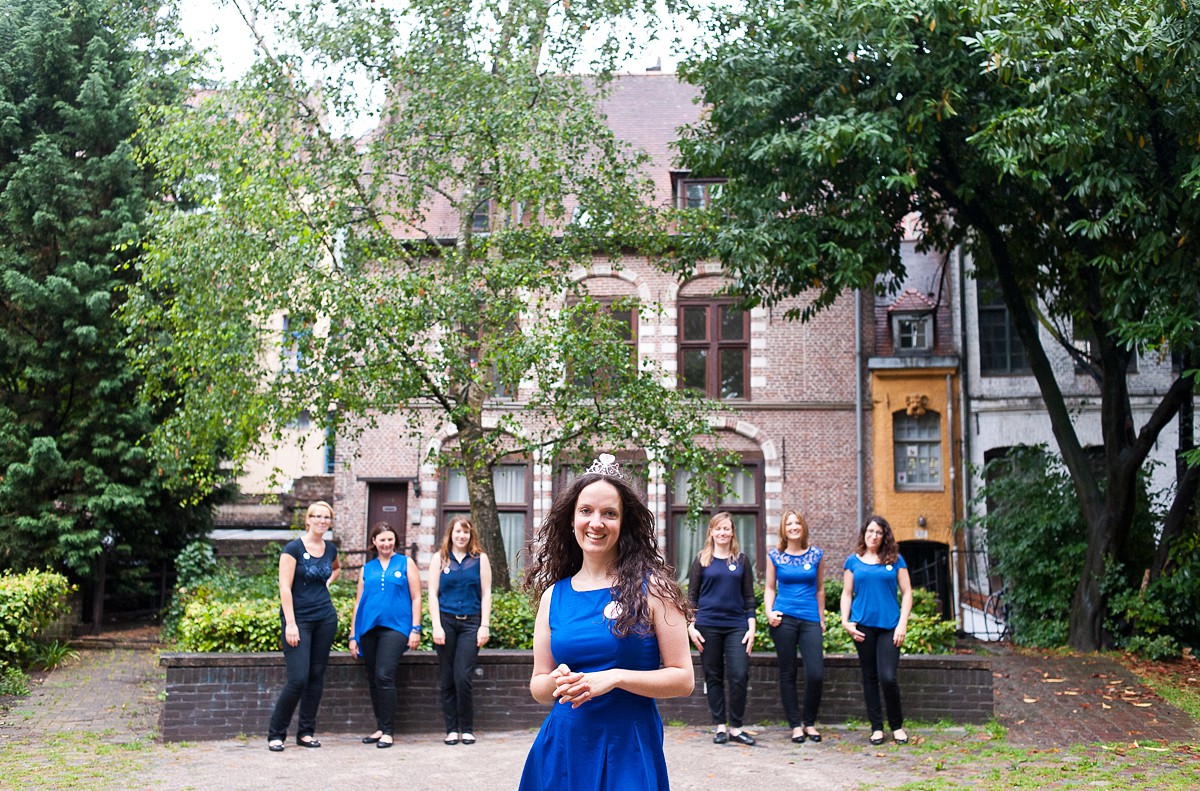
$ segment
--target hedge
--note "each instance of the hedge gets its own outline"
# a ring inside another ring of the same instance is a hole
[[[75,589],[61,573],[39,570],[32,570],[17,575],[7,571],[0,574],[0,668],[11,666],[19,668],[25,666],[33,656],[37,633],[63,615],[68,609],[68,597]]]

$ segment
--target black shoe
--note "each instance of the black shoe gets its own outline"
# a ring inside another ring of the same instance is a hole
[[[882,733],[877,737],[873,735],[869,737],[869,742],[873,745],[878,746],[883,744],[884,740]]]
[[[280,752],[284,751],[284,743],[280,740],[271,740],[268,744],[268,749],[273,752]]]
[[[297,745],[308,748],[317,748],[321,747],[321,743],[314,738],[310,737],[307,741],[297,737]]]
[[[389,748],[393,745],[394,741],[383,741],[382,738],[376,742],[376,748],[380,749],[384,749]]]
[[[807,740],[808,736],[802,732],[800,735],[794,736],[790,739],[793,743],[802,744]]]
[[[748,746],[752,746],[756,743],[755,739],[744,731],[730,737],[732,741]]]
[[[714,734],[713,741],[714,744],[726,744],[729,740],[729,734],[725,731],[718,731]]]
[[[457,733],[446,734],[446,736],[444,739],[444,744],[449,745],[457,745],[459,742],[459,737]]]
[[[364,744],[373,744],[379,742],[381,737],[372,736],[362,737],[361,742]]]
[[[805,733],[807,738],[814,743],[821,743],[822,739],[821,734],[817,733]]]
[[[895,743],[899,745],[903,745],[909,743],[909,737],[907,734],[903,737],[896,737],[893,733]],[[903,730],[902,728],[898,730]]]
[[[477,741],[473,734],[468,732],[463,732],[460,738],[462,744],[467,745],[472,745]]]

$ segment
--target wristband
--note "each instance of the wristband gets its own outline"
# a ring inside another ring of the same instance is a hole
[[[420,634],[423,632],[423,628],[421,624],[417,624],[412,626],[410,630],[410,634]]]

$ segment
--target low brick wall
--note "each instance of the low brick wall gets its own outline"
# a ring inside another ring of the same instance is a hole
[[[165,741],[228,739],[241,735],[265,737],[269,715],[285,676],[281,652],[245,654],[203,653],[164,653],[159,662],[166,670],[166,702],[159,727]],[[926,721],[945,720],[961,723],[983,723],[994,715],[991,660],[973,655],[902,656],[899,676],[906,718]],[[475,687],[476,728],[479,732],[537,727],[546,715],[546,707],[534,702],[527,689],[533,660],[530,651],[484,650],[479,657]],[[362,663],[343,652],[331,655],[318,722],[318,732],[366,734],[375,729]],[[441,733],[443,724],[437,692],[438,661],[435,652],[417,651],[403,656],[398,676],[397,733]],[[856,656],[832,655],[825,657],[825,680],[820,722],[837,723],[851,718],[866,719]],[[771,652],[752,655],[746,717],[748,723],[779,723],[785,720],[778,696],[776,658]],[[659,702],[664,721],[706,726],[710,723],[698,655],[693,655],[697,677],[696,689],[690,697]],[[803,671],[798,674],[802,696]]]

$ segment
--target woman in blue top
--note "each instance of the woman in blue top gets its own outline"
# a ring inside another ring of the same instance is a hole
[[[349,644],[351,655],[363,657],[377,728],[374,733],[362,739],[363,744],[374,743],[377,748],[389,748],[393,742],[394,717],[397,700],[395,681],[400,658],[407,649],[417,649],[421,633],[421,586],[418,567],[410,557],[396,555],[396,531],[390,524],[380,522],[371,528],[370,541],[376,557],[365,565],[360,576]]]
[[[439,688],[446,729],[445,744],[474,744],[476,739],[473,733],[473,679],[478,651],[489,640],[492,597],[491,589],[492,579],[489,558],[483,551],[471,521],[466,516],[456,516],[451,520],[438,552],[431,563],[428,587],[433,641],[439,657],[440,680]]]
[[[327,502],[316,501],[306,511],[304,535],[285,544],[280,556],[278,581],[281,604],[282,647],[286,666],[286,683],[274,707],[269,724],[268,744],[270,751],[283,751],[289,725],[298,702],[299,714],[297,745],[316,749],[321,744],[314,738],[317,711],[322,697],[325,670],[337,627],[337,615],[327,587],[341,574],[336,545],[324,538],[332,526],[333,511]]]
[[[884,738],[880,694],[882,688],[889,722],[896,744],[908,743],[908,736],[903,728],[903,719],[897,675],[900,654],[912,605],[912,588],[906,564],[899,552],[891,527],[883,516],[870,516],[861,530],[856,554],[849,557],[844,564],[844,585],[841,600],[841,623],[854,640],[860,664],[864,697],[872,730],[869,740],[872,745],[882,744]]]
[[[764,607],[777,653],[781,702],[792,731],[792,742],[800,744],[808,740],[818,744],[823,738],[815,727],[823,690],[823,635],[826,629],[823,550],[811,545],[808,524],[798,512],[789,509],[782,514],[778,536],[778,546],[769,551],[764,592]],[[797,646],[803,662],[805,677],[803,714],[797,706],[796,671]]]
[[[689,625],[688,634],[699,652],[705,676],[707,700],[716,730],[713,740],[717,745],[731,741],[752,746],[756,740],[742,729],[749,673],[749,655],[753,648],[756,626],[753,570],[746,556],[740,552],[730,512],[719,512],[710,518],[705,544],[690,569],[688,596],[695,610],[694,622]],[[727,718],[725,695],[725,675],[729,675],[729,705]]]
[[[523,791],[667,791],[669,787],[663,745],[663,728],[654,699],[690,695],[695,681],[686,632],[688,604],[658,548],[654,517],[622,476],[613,456],[605,454],[557,498],[540,529],[524,584],[540,599],[533,639],[534,667],[530,685],[534,700],[552,707],[530,750],[519,787]]]

